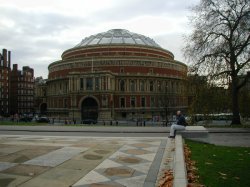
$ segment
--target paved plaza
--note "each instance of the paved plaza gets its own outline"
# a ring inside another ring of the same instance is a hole
[[[118,187],[127,186],[131,187],[150,186],[156,186],[159,169],[160,170],[170,166],[171,162],[162,166],[165,159],[171,160],[171,149],[173,149],[174,141],[166,138],[146,137],[107,137],[53,136],[25,135],[0,135],[0,186],[40,187],[54,187],[58,186],[63,187],[69,186],[76,187],[95,186]]]

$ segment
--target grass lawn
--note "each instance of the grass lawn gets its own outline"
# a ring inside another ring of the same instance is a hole
[[[191,159],[196,162],[196,167],[198,168],[199,182],[204,185],[208,187],[250,187],[250,148],[236,147],[215,146],[215,145],[201,143],[189,140],[185,140],[185,142],[191,150]]]

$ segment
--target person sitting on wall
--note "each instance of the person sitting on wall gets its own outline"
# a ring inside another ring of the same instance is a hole
[[[186,125],[187,125],[186,121],[184,117],[181,113],[181,111],[177,111],[177,121],[175,125],[175,123],[171,125],[170,134],[169,138],[175,138],[176,132],[176,130],[185,130]]]

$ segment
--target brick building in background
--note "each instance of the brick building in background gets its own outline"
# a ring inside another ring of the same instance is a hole
[[[10,105],[10,114],[16,114],[14,113],[23,114],[30,114],[34,113],[34,70],[27,66],[23,66],[22,70],[18,70],[18,66],[17,64],[13,64],[13,68],[11,72],[11,76],[10,79],[11,83],[10,90],[10,98],[11,96]]]
[[[6,116],[9,114],[10,108],[9,102],[10,102],[9,94],[10,92],[10,78],[11,68],[10,70],[11,62],[11,52],[6,49],[3,49],[2,51],[2,55],[0,52],[0,116]]]
[[[112,119],[119,120],[161,120],[173,115],[178,110],[187,111],[187,96],[186,92],[187,72],[187,65],[174,59],[173,53],[159,46],[155,41],[148,37],[121,29],[115,29],[87,37],[74,47],[63,52],[62,59],[52,63],[48,66],[49,72],[48,78],[45,87],[40,87],[46,90],[46,98],[41,103],[37,103],[42,114],[43,108],[47,108],[47,114],[50,116],[68,117],[78,121],[87,119],[106,120]]]

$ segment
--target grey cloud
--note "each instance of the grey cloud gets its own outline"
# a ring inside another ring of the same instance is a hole
[[[176,0],[172,1],[168,0],[128,0],[124,1],[115,1],[113,6],[107,9],[100,10],[84,17],[72,16],[54,12],[38,12],[35,10],[28,10],[11,7],[0,6],[0,14],[1,20],[6,19],[10,20],[14,23],[14,27],[0,27],[0,50],[6,48],[12,51],[12,63],[19,63],[19,69],[21,66],[28,65],[35,69],[35,76],[40,76],[47,77],[47,68],[49,64],[55,60],[59,60],[63,51],[72,47],[78,43],[83,38],[90,35],[72,36],[76,38],[60,38],[60,35],[65,31],[69,36],[71,31],[79,31],[80,28],[95,29],[98,25],[114,21],[118,21],[122,22],[142,16],[169,16],[178,18],[185,15],[187,10],[191,3],[195,3],[199,0]],[[180,55],[175,52],[180,50],[176,48],[182,43],[173,38],[177,36],[171,35],[154,36],[153,38],[163,47],[173,52],[178,60],[182,60]]]
[[[180,62],[186,63],[186,61],[182,53],[182,49],[184,46],[183,33],[179,32],[180,33],[175,33],[160,35],[155,36],[154,38],[157,43],[163,48],[170,51],[174,54],[175,58],[175,60],[182,61]]]
[[[149,15],[152,16],[157,15],[161,15],[173,17],[177,17],[186,16],[188,9],[191,5],[196,4],[198,0],[189,0],[191,1],[183,0],[177,0],[173,1],[167,0],[158,0],[154,1],[150,0],[126,0],[128,1],[123,1],[124,3],[119,2],[115,6],[111,7],[108,9],[97,12],[96,13],[92,18],[100,21],[101,20],[106,20],[104,19],[113,20],[125,20],[133,18],[137,16]]]
[[[12,63],[18,63],[20,68],[25,65],[29,65],[37,70],[37,65],[41,64],[39,69],[35,73],[36,76],[42,75],[36,73],[41,73],[45,78],[47,75],[47,65],[52,62],[43,60],[52,58],[51,59],[55,56],[59,59],[54,59],[52,60],[56,60],[60,59],[61,53],[66,49],[70,48],[73,44],[63,38],[58,38],[62,32],[72,29],[76,28],[78,25],[83,24],[85,25],[92,24],[84,19],[77,17],[73,17],[55,13],[47,12],[23,11],[19,9],[11,7],[0,7],[0,16],[2,20],[7,20],[14,23],[14,27],[0,27],[0,49],[5,48],[12,51]],[[58,53],[55,55],[55,51]]]
[[[49,35],[56,35],[62,31],[84,23],[85,25],[92,24],[86,19],[85,19],[78,17],[69,16],[57,13],[49,12],[24,11],[11,7],[0,7],[0,13],[1,19],[7,18],[15,23],[15,30],[18,34],[22,34],[31,36],[35,36],[40,35],[38,36]]]

